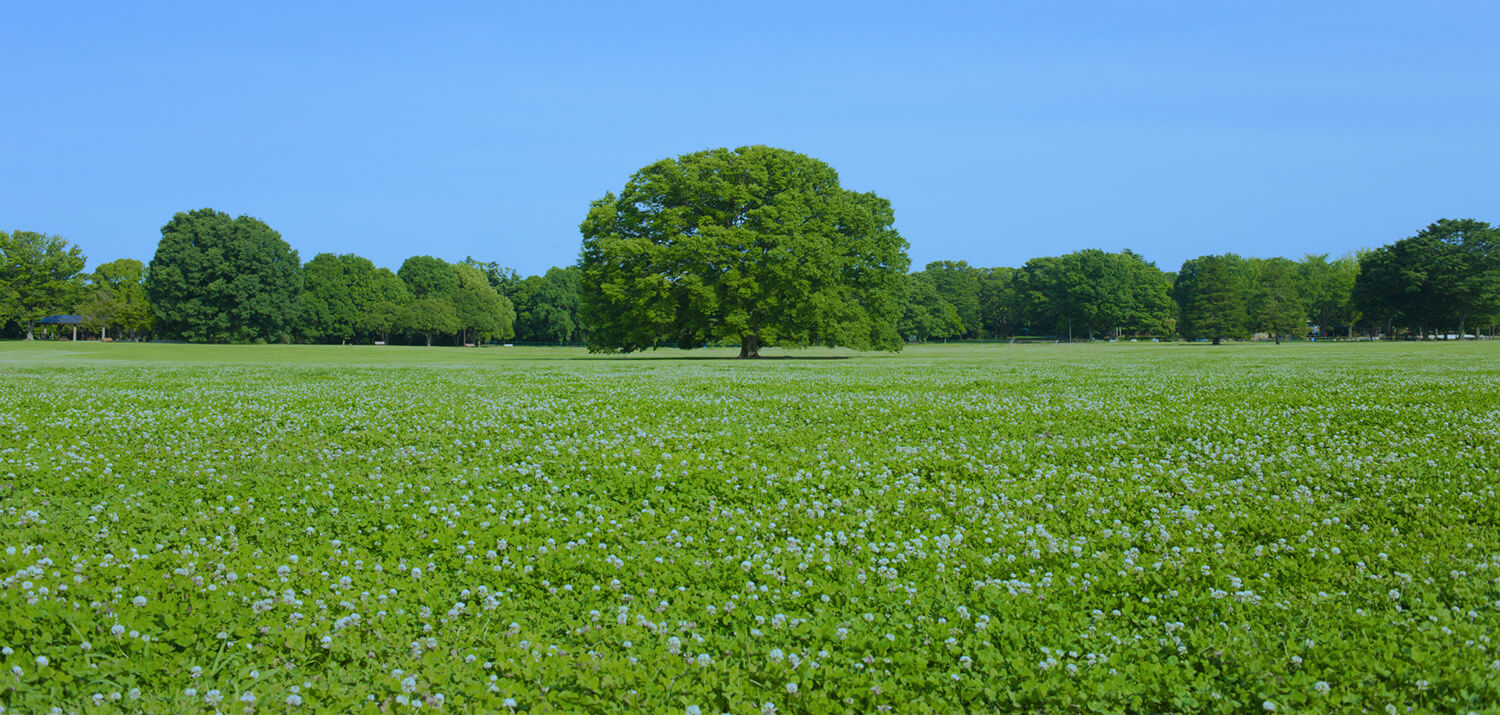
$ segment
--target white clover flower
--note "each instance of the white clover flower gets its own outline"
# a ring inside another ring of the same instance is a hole
[[[142,596],[137,596],[132,599],[133,604],[138,607],[143,607],[147,604],[147,599]]]
[[[114,624],[110,630],[111,634],[117,637],[122,636],[125,632],[125,628],[119,624]]]
[[[797,694],[799,687],[796,682],[788,682],[785,686],[786,691],[790,694]]]
[[[701,715],[701,708],[697,705],[690,705],[685,708],[685,715]]]
[[[43,668],[49,665],[50,661],[46,656],[42,656],[38,655],[40,656],[36,656],[35,661],[38,668]]]
[[[1274,712],[1277,707],[1273,702],[1268,700],[1262,703],[1262,709],[1267,712]]]
[[[287,696],[284,703],[289,706],[300,706],[303,701],[300,695],[293,693]]]

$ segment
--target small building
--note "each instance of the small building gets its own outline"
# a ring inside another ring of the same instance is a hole
[[[76,342],[78,325],[83,322],[83,317],[80,315],[59,315],[47,316],[35,322],[39,325],[68,325],[72,326],[72,339]]]

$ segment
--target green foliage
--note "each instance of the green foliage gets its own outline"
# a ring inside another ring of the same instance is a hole
[[[1172,305],[1168,296],[1168,285],[1161,271],[1134,252],[1127,250],[1117,254],[1094,249],[1087,249],[1062,256],[1038,258],[1030,261],[1013,277],[1018,301],[1030,324],[1044,332],[1092,337],[1100,330],[1109,334],[1169,334],[1173,326]]]
[[[908,280],[908,292],[904,304],[905,308],[899,326],[900,332],[910,339],[924,342],[933,339],[946,339],[960,336],[963,331],[963,323],[958,311],[952,303],[944,299],[938,289],[937,282],[931,273],[923,271],[911,275]]]
[[[1217,346],[1224,338],[1246,338],[1251,331],[1248,305],[1252,279],[1247,262],[1233,253],[1200,257],[1186,261],[1178,272],[1173,290],[1173,296],[1180,309],[1179,329],[1186,338],[1208,338]]]
[[[983,337],[983,321],[981,317],[981,294],[980,271],[970,266],[964,261],[938,261],[927,264],[923,272],[929,276],[940,299],[954,310],[960,337],[975,338]]]
[[[434,335],[443,335],[456,333],[463,327],[458,312],[449,297],[429,297],[417,299],[403,306],[397,314],[394,323],[395,329],[406,331],[423,335],[427,346],[431,346]]]
[[[161,230],[162,236],[148,270],[145,286],[156,316],[157,332],[195,342],[282,340],[290,337],[298,319],[298,299],[302,283],[299,257],[276,231],[257,219],[244,215],[231,219],[230,215],[207,208],[175,215]]]
[[[484,274],[490,285],[498,291],[501,295],[511,299],[522,278],[515,270],[493,261],[480,261],[469,255],[462,263],[479,270]]]
[[[303,289],[299,301],[301,309],[301,333],[310,340],[320,342],[339,342],[351,340],[371,326],[376,328],[370,332],[380,333],[379,324],[370,322],[366,317],[378,303],[403,304],[410,300],[402,281],[388,269],[375,267],[370,260],[351,254],[337,255],[323,252],[303,266]]]
[[[519,341],[567,343],[581,338],[580,315],[581,269],[575,267],[551,268],[542,276],[530,276],[519,282],[512,293],[516,313],[516,336]]]
[[[1327,254],[1305,256],[1295,267],[1297,290],[1303,299],[1305,313],[1324,335],[1328,335],[1341,326],[1345,328],[1347,334],[1351,333],[1360,316],[1353,299],[1354,285],[1360,269],[1360,259],[1354,255],[1348,255],[1329,261]]]
[[[1308,331],[1308,315],[1306,311],[1306,299],[1300,293],[1296,275],[1297,263],[1285,258],[1256,259],[1248,265],[1254,281],[1247,307],[1251,329],[1269,334],[1279,343],[1283,337],[1303,337]]]
[[[1490,712],[1499,699],[1500,454],[1492,447],[1500,412],[1500,341],[1454,345],[1401,344],[1190,346],[913,346],[903,355],[801,363],[596,359],[568,349],[441,351],[357,347],[0,344],[0,398],[17,451],[6,455],[0,557],[0,703],[10,712],[242,713],[251,695],[259,712],[443,712],[760,712],[768,702],[779,712],[1266,712]]]
[[[664,345],[692,348],[711,341],[739,341],[744,356],[757,356],[760,346],[841,345],[862,349],[898,350],[902,342],[896,328],[905,283],[906,243],[894,229],[888,200],[840,189],[837,174],[826,164],[798,153],[761,146],[699,152],[656,162],[633,175],[618,198],[611,193],[593,203],[582,225],[583,314],[590,350],[628,352]]]
[[[117,337],[124,336],[137,337],[150,331],[155,319],[144,285],[145,265],[136,259],[123,258],[100,265],[90,276],[77,310],[84,320],[85,326],[103,331],[113,331]]]
[[[36,320],[71,309],[82,296],[84,284],[81,274],[86,261],[80,249],[59,236],[50,236],[35,232],[19,230],[11,233],[0,231],[0,326],[12,321],[26,327],[28,340],[32,338],[32,326]]]
[[[1005,267],[979,268],[981,323],[986,334],[995,337],[1011,335],[1021,323],[1023,319],[1015,287],[1015,269]]]
[[[459,275],[450,264],[441,259],[424,255],[407,258],[397,272],[398,277],[402,280],[411,296],[418,299],[450,296],[459,286]]]
[[[1456,220],[1442,219],[1417,234],[1370,252],[1362,262],[1353,293],[1359,309],[1372,319],[1416,329],[1424,333],[1431,328],[1456,327],[1460,334],[1476,323],[1493,325],[1500,317],[1500,229],[1473,219]]]

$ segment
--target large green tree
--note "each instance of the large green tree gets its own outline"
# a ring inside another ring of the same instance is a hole
[[[1359,259],[1352,254],[1330,260],[1328,254],[1308,254],[1296,265],[1295,274],[1298,293],[1302,296],[1305,313],[1317,328],[1320,335],[1330,335],[1335,328],[1342,326],[1347,334],[1351,336],[1359,315],[1353,299],[1354,284],[1359,273]]]
[[[873,194],[842,190],[834,170],[822,162],[794,152],[763,146],[703,151],[657,162],[635,173],[618,196],[611,193],[593,203],[582,224],[583,316],[590,350],[628,352],[666,344],[692,349],[714,340],[739,343],[741,357],[758,357],[762,346],[844,345],[858,349],[900,350],[902,342],[897,330],[908,265],[905,240],[895,231],[889,202]]]
[[[397,274],[405,284],[411,296],[416,299],[449,296],[459,287],[459,277],[450,263],[439,258],[424,255],[410,257],[404,261]]]
[[[299,298],[301,313],[301,333],[308,339],[321,342],[339,342],[353,339],[357,334],[366,333],[365,317],[377,303],[386,302],[400,306],[409,300],[404,283],[387,268],[378,268],[368,259],[356,255],[323,253],[316,256],[303,267],[303,289]]]
[[[1027,323],[1038,329],[1059,334],[1093,336],[1096,332],[1146,334],[1162,334],[1171,331],[1173,306],[1165,276],[1153,265],[1131,251],[1111,253],[1096,249],[1087,249],[1060,256],[1031,259],[1013,278],[1017,299]]]
[[[150,330],[154,317],[144,285],[145,265],[137,259],[121,258],[98,266],[89,276],[84,296],[78,310],[86,325],[99,329],[103,334],[112,329],[119,335],[127,335],[134,338]]]
[[[982,304],[981,299],[981,274],[979,270],[968,265],[964,260],[954,261],[936,261],[928,263],[923,271],[931,280],[940,298],[953,308],[959,319],[961,337],[976,338],[983,336]]]
[[[1455,220],[1443,219],[1416,234],[1370,252],[1362,261],[1353,293],[1360,310],[1372,318],[1411,328],[1424,335],[1431,329],[1456,328],[1461,336],[1475,321],[1493,323],[1500,311],[1500,231],[1486,223],[1471,219]]]
[[[402,307],[396,318],[395,324],[397,329],[423,335],[427,346],[431,346],[434,335],[456,333],[461,327],[458,314],[452,302],[446,298],[436,298],[430,297],[417,299]]]
[[[980,299],[982,327],[990,336],[999,337],[1010,335],[1020,322],[1021,314],[1016,288],[1015,269],[1007,267],[980,268]]]
[[[61,237],[20,230],[9,233],[0,231],[0,325],[13,321],[26,327],[26,339],[32,340],[34,322],[48,315],[73,308],[82,295],[84,282],[81,272],[87,262],[79,248]]]
[[[1303,337],[1308,329],[1308,314],[1296,279],[1297,263],[1288,259],[1279,257],[1251,261],[1250,268],[1253,282],[1247,308],[1251,330],[1268,333],[1278,345],[1284,337]]]
[[[1173,290],[1173,297],[1179,306],[1180,314],[1178,328],[1187,339],[1208,338],[1217,346],[1224,338],[1242,338],[1250,332],[1248,306],[1249,285],[1247,264],[1244,259],[1234,254],[1223,254],[1198,257],[1185,262],[1177,274]]]
[[[539,342],[570,342],[579,335],[581,328],[579,320],[581,272],[575,265],[565,268],[553,267],[542,276],[530,276],[520,281],[512,294],[516,315],[516,335],[519,340]]]
[[[268,224],[247,215],[231,218],[228,214],[207,208],[175,215],[161,230],[162,237],[147,272],[146,288],[156,315],[158,332],[196,342],[280,340],[289,338],[298,320],[298,297],[303,282],[297,253]]]
[[[467,263],[459,263],[452,266],[456,279],[457,287],[447,297],[454,307],[458,322],[459,344],[467,344],[471,334],[477,339],[492,337],[502,339],[513,337],[515,315],[512,303],[492,286],[487,276],[479,269]]]
[[[934,338],[943,339],[960,336],[963,331],[963,322],[956,307],[944,298],[938,289],[937,282],[931,273],[924,271],[911,274],[908,280],[908,291],[899,328],[902,335],[923,342]]]

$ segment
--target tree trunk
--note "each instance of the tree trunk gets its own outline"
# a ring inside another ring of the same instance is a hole
[[[1221,338],[1216,336],[1212,340],[1211,344],[1216,346],[1221,344]]]
[[[33,322],[28,320],[27,325],[27,333],[26,340],[30,341],[34,340],[33,331]]]
[[[1273,334],[1273,338],[1275,346],[1280,344],[1280,334]]]
[[[760,357],[759,351],[760,347],[759,339],[758,335],[752,334],[742,335],[742,341],[741,350],[738,357],[742,359],[754,359]]]
[[[431,348],[432,340],[432,333],[424,333],[426,340],[426,346]]]

